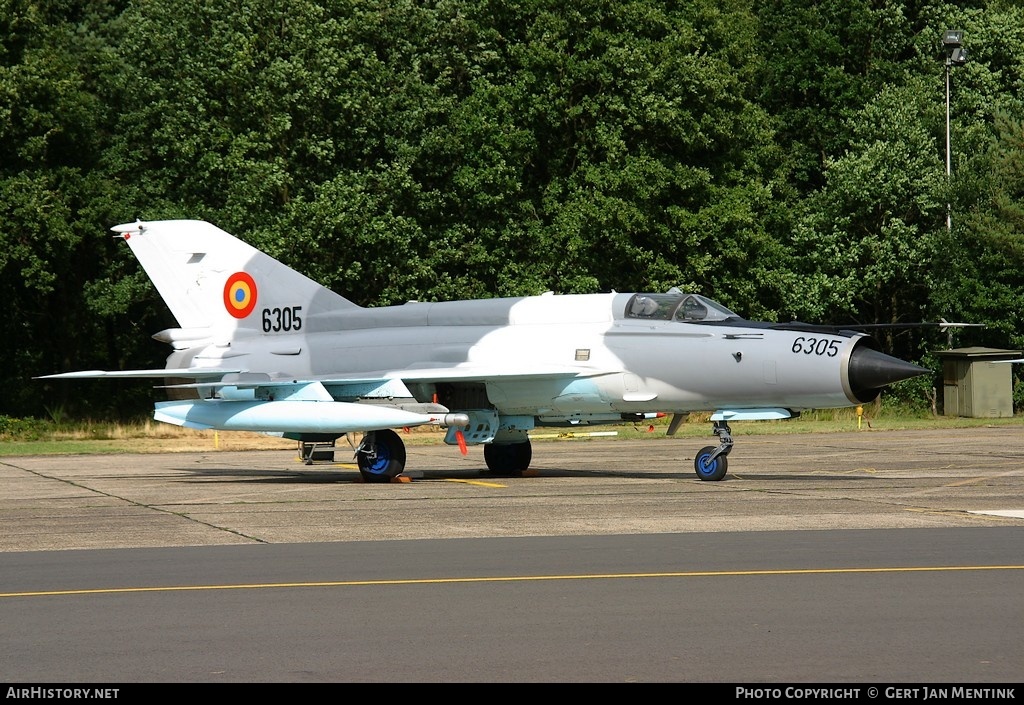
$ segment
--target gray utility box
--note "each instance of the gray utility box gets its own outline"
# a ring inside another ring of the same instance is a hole
[[[991,418],[1010,417],[1014,416],[1012,394],[1012,364],[1004,361],[1021,358],[1021,351],[978,347],[970,347],[937,352],[936,355],[943,359],[944,415],[977,418]]]

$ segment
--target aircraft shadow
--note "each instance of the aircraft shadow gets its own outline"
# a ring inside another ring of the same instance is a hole
[[[867,474],[852,474],[845,472],[823,472],[819,470],[809,470],[805,473],[777,473],[735,472],[716,482],[702,482],[692,471],[664,472],[554,468],[531,469],[520,475],[497,475],[483,469],[424,468],[410,471],[399,479],[387,484],[413,484],[426,482],[460,480],[491,481],[497,482],[526,480],[606,478],[644,480],[683,480],[712,487],[716,485],[748,482],[769,483],[803,481],[818,479],[832,482],[841,480],[861,482],[879,479]],[[173,470],[191,476],[191,480],[178,479],[173,482],[220,482],[260,484],[330,484],[349,483],[366,484],[357,470],[345,467],[334,468],[305,466],[300,469],[219,467],[202,468],[180,467]]]

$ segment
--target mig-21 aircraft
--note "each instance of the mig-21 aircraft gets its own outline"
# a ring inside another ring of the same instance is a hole
[[[396,430],[432,424],[446,429],[445,442],[461,448],[482,443],[486,466],[493,474],[514,475],[528,468],[532,458],[530,432],[536,428],[606,424],[672,414],[669,435],[690,412],[709,412],[718,444],[701,448],[693,463],[699,480],[722,480],[733,443],[729,422],[789,418],[802,410],[856,406],[875,400],[884,387],[931,371],[882,352],[873,337],[854,330],[797,323],[776,324],[746,320],[713,300],[674,288],[662,293],[545,294],[532,296],[361,307],[211,224],[193,219],[127,223],[112,228],[137,258],[180,326],[153,335],[172,349],[164,369],[87,371],[47,375],[43,379],[113,377],[163,379],[170,400],[155,403],[155,420],[190,428],[258,432],[293,439],[309,449],[351,434],[362,434],[354,453],[361,477],[368,482],[391,481],[405,471],[406,450]]]

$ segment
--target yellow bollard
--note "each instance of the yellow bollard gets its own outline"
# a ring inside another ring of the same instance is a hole
[[[856,412],[858,421],[858,430],[862,429],[861,428],[861,424],[863,415],[863,406],[858,405],[856,408]]]

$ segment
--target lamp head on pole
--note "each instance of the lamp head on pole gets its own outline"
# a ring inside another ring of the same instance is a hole
[[[963,30],[945,30],[943,37],[943,42],[948,58],[948,64],[953,65],[962,65],[966,63],[968,58],[967,54],[967,50],[962,47],[963,34]]]

